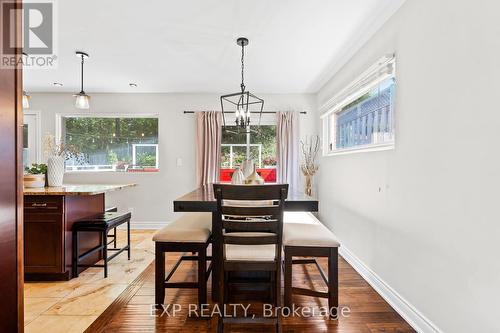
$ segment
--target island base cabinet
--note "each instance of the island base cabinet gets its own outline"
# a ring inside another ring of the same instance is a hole
[[[25,273],[40,273],[65,274],[64,266],[63,239],[63,218],[62,214],[57,214],[50,213],[46,214],[25,214],[24,233],[25,249],[24,253]]]
[[[24,205],[24,257],[25,281],[46,281],[67,280],[71,279],[72,239],[72,224],[79,219],[99,213],[104,212],[104,194],[84,196],[51,196],[47,195],[31,196],[25,196]],[[82,248],[80,254],[95,246],[99,245],[101,240],[97,233],[81,234],[80,241]],[[88,257],[88,264],[94,263],[101,259],[98,252],[92,257]]]

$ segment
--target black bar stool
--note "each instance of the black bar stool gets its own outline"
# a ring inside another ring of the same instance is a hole
[[[108,266],[108,262],[124,251],[128,251],[128,258],[130,261],[130,225],[131,213],[106,212],[81,219],[75,222],[72,229],[73,245],[72,272],[73,277],[78,277],[78,267],[104,267],[104,277],[107,278]],[[101,235],[101,240],[99,245],[79,255],[78,232],[99,232]],[[127,245],[121,248],[116,248],[116,227],[125,223],[127,224]],[[80,262],[97,251],[102,251],[102,258],[105,264],[80,264]],[[107,251],[117,251],[114,254],[108,257]],[[114,235],[107,235],[111,229],[114,229]],[[113,248],[107,248],[113,242]],[[108,241],[109,236],[112,240]]]

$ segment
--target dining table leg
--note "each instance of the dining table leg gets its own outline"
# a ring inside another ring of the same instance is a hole
[[[221,245],[222,243],[218,236],[222,234],[216,229],[222,226],[217,222],[217,212],[212,212],[212,266],[212,298],[213,302],[217,302],[219,297],[219,291],[221,287],[222,280],[220,277],[220,262],[222,255],[222,249]]]

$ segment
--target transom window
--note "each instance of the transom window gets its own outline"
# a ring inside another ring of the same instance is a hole
[[[66,171],[110,171],[133,172],[153,172],[159,170],[158,136],[158,117],[154,116],[88,116],[60,115],[60,137],[62,142],[73,145],[81,152],[83,158],[79,161],[72,159],[66,162]]]
[[[329,155],[348,152],[378,149],[388,149],[394,147],[394,107],[396,80],[395,82],[394,57],[380,61],[358,79],[355,83],[348,87],[333,100],[333,107],[323,114],[324,154]]]

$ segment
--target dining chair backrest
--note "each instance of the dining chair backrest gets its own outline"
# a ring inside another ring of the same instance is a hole
[[[284,205],[288,192],[288,184],[264,185],[236,185],[214,184],[214,192],[217,203],[217,230],[213,230],[214,236],[224,244],[245,245],[254,245],[277,244],[277,253],[281,252],[283,221],[283,213]]]

